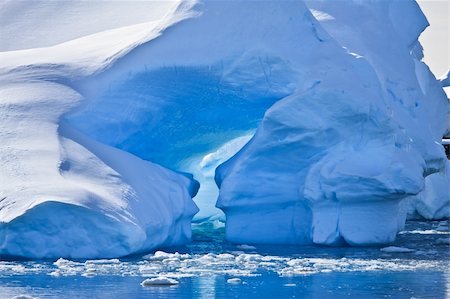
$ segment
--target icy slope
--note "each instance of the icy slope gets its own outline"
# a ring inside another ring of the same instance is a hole
[[[198,163],[207,155],[217,150],[231,140],[254,131],[268,108],[278,100],[292,93],[296,87],[300,75],[293,69],[309,59],[304,55],[298,62],[296,50],[289,44],[298,31],[292,31],[296,24],[283,16],[286,9],[296,9],[297,3],[288,0],[281,5],[272,2],[263,3],[251,1],[209,1],[195,6],[201,15],[171,28],[155,41],[141,46],[119,61],[105,72],[88,81],[78,83],[83,94],[89,97],[89,102],[82,109],[67,115],[68,122],[89,136],[104,143],[123,149],[138,156],[170,168],[188,172],[196,172],[201,165],[193,165],[194,160]],[[210,175],[199,175],[201,185],[199,195],[194,199],[200,206],[201,212],[198,219],[217,216],[218,210],[212,208],[218,192]],[[310,29],[301,36],[313,35]],[[253,14],[258,9],[258,15]],[[306,79],[304,84],[310,84]]]
[[[405,198],[423,190],[424,176],[440,170],[444,164],[443,148],[438,144],[445,126],[443,90],[420,59],[420,47],[416,38],[428,24],[415,3],[405,3],[313,2],[319,5],[313,12],[320,24],[300,1],[270,2],[239,2],[211,1],[195,6],[202,14],[175,27],[156,41],[143,46],[120,61],[107,72],[97,76],[95,90],[86,84],[82,90],[91,97],[89,104],[77,113],[68,116],[69,122],[94,138],[168,167],[194,173],[201,183],[199,196],[195,199],[200,205],[202,219],[217,215],[208,203],[214,194],[209,175],[202,174],[199,162],[231,140],[257,127],[264,112],[271,106],[254,140],[243,150],[253,165],[249,166],[237,156],[219,170],[218,179],[221,194],[218,205],[226,211],[228,235],[231,240],[246,242],[248,237],[254,242],[338,243],[342,240],[339,226],[347,228],[347,242],[354,244],[383,243],[393,239],[405,216],[399,204]],[[349,197],[347,208],[341,210],[341,203],[332,196],[339,191],[341,197]],[[266,217],[267,228],[255,220],[272,211],[276,215]],[[233,220],[234,210],[242,214],[242,219]],[[281,102],[287,102],[272,118],[271,112],[281,106]],[[371,221],[387,224],[379,227],[367,224]],[[352,231],[350,222],[360,221]],[[258,225],[258,233],[247,228]],[[285,208],[286,202],[293,203],[294,207]],[[237,163],[236,169],[228,170],[233,163]],[[241,235],[242,239],[233,239],[233,235]],[[106,91],[98,92],[100,85]],[[407,19],[399,16],[403,12]]]
[[[415,2],[404,3],[396,1],[375,5],[348,2],[341,4],[330,2],[306,1],[311,9],[334,17],[320,21],[325,29],[340,43],[351,51],[363,56],[369,61],[376,71],[384,88],[392,110],[393,116],[414,142],[414,147],[421,150],[421,154],[428,162],[432,162],[433,158],[426,158],[427,153],[433,153],[433,144],[432,140],[439,142],[448,128],[450,118],[443,111],[447,111],[445,96],[441,86],[445,86],[445,75],[437,81],[423,61],[422,47],[418,41],[418,36],[428,24]],[[426,190],[419,196],[418,213],[429,219],[439,219],[445,217],[450,217],[449,209],[444,208],[450,201],[445,183],[450,185],[450,178],[445,178],[445,170],[441,170],[441,174],[433,174],[425,179]],[[350,14],[343,8],[344,6],[349,10],[356,11],[356,15]]]
[[[299,87],[295,93],[279,101],[268,110],[254,137],[238,154],[217,169],[216,179],[220,187],[218,206],[224,210],[227,217],[226,235],[231,241],[256,243],[337,244],[344,242],[356,245],[384,243],[393,241],[406,216],[401,204],[403,200],[422,191],[424,187],[424,177],[443,168],[446,162],[440,140],[445,130],[446,98],[437,81],[414,50],[418,47],[417,37],[427,24],[415,2],[392,1],[372,2],[349,1],[343,2],[326,1],[314,2],[309,5],[328,33],[309,15],[307,9],[301,5],[295,10],[298,30],[303,33],[315,29],[311,39],[295,48],[300,58],[303,54],[311,60],[300,68],[313,83],[307,88]]]
[[[421,61],[421,49],[416,38],[428,24],[414,2],[355,2],[321,1],[306,5],[301,1],[262,1],[146,2],[125,10],[122,17],[114,17],[122,9],[117,2],[71,4],[62,12],[79,11],[56,19],[60,28],[47,19],[40,24],[37,37],[27,36],[6,46],[13,51],[0,53],[1,103],[1,144],[0,235],[1,253],[38,257],[70,256],[75,257],[117,256],[185,241],[190,235],[189,220],[197,210],[190,198],[196,193],[197,185],[192,179],[139,159],[144,159],[176,170],[193,173],[203,186],[198,197],[202,219],[219,216],[211,206],[217,190],[213,188],[212,171],[220,164],[215,175],[220,191],[218,206],[225,212],[227,237],[230,241],[250,243],[338,244],[344,242],[360,245],[391,242],[405,221],[404,200],[423,191],[426,176],[443,170],[446,161],[440,141],[445,128],[446,101],[440,85]],[[18,17],[2,28],[10,35],[33,31],[27,18]],[[60,4],[42,2],[34,10],[38,19]],[[88,20],[77,28],[67,25],[64,20],[78,21],[85,15]],[[16,2],[7,2],[1,14],[9,16]],[[141,5],[156,5],[146,16]],[[90,20],[98,14],[102,16],[97,26]],[[41,42],[49,30],[57,32]],[[74,218],[83,220],[73,227]],[[94,243],[94,236],[105,237]]]
[[[88,35],[104,31],[152,21],[158,22],[169,12],[179,6],[179,1],[134,1],[130,3],[123,1],[107,1],[110,3],[102,3],[103,1],[27,1],[3,0],[0,6],[0,36],[13,38],[3,38],[0,47],[0,51],[8,51],[52,46]]]
[[[102,70],[138,45],[156,37],[167,27],[189,16],[189,5],[172,3],[166,11],[167,15],[155,21],[149,13],[150,22],[115,28],[50,47],[0,53],[0,115],[0,254],[40,258],[70,257],[75,258],[116,257],[163,246],[185,243],[190,239],[190,222],[197,209],[191,199],[198,187],[192,179],[176,173],[116,149],[98,143],[76,132],[68,125],[61,122],[63,115],[80,105],[83,97],[70,87],[79,79]],[[110,2],[103,2],[85,16],[78,14],[77,18],[90,17],[108,10]],[[12,16],[16,10],[4,12],[5,4],[2,9],[2,15]],[[64,35],[65,27],[51,29]],[[89,30],[96,32],[103,29],[91,26]],[[32,2],[39,8],[44,2]],[[6,4],[16,6],[21,4],[11,2]],[[30,26],[24,31],[34,32]],[[62,6],[60,12],[68,12]],[[30,41],[30,46],[35,46],[34,41]],[[25,6],[33,3],[23,2]],[[26,19],[22,26],[27,26]]]

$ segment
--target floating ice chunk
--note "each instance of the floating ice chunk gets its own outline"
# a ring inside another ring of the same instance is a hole
[[[380,251],[391,253],[407,253],[414,252],[415,250],[403,247],[392,246],[388,246],[388,247],[381,248]]]
[[[401,234],[421,234],[425,235],[442,234],[449,234],[449,232],[447,231],[441,231],[433,229],[427,229],[425,230],[420,230],[402,231],[398,233]]]
[[[173,253],[169,253],[162,251],[157,251],[153,254],[144,255],[142,258],[154,261],[161,261],[180,260],[189,258],[189,254],[181,254],[177,252]]]
[[[87,277],[93,277],[97,275],[96,273],[96,269],[92,268],[87,268],[89,269],[86,269],[84,273],[81,274],[82,276]]]
[[[92,264],[115,264],[120,263],[120,260],[118,259],[99,259],[97,260],[88,260],[84,263],[87,265]]]
[[[155,278],[148,278],[144,280],[141,284],[143,287],[152,286],[170,286],[177,285],[179,282],[177,280],[169,278],[162,276]]]
[[[425,187],[423,191],[417,195],[417,197],[413,203],[418,213],[426,219],[437,219],[435,220],[450,218],[450,161],[447,161],[445,168],[440,172],[429,175],[425,179]],[[441,225],[444,225],[445,221],[443,221]]]
[[[12,298],[13,299],[37,299],[37,297],[33,297],[28,295],[19,295]]]
[[[230,284],[241,284],[242,282],[243,281],[239,278],[231,278],[227,280],[227,283]]]
[[[60,258],[52,264],[56,265],[55,266],[59,267],[64,266],[70,263],[72,261],[67,260],[63,258]]]
[[[151,254],[143,256],[144,259],[157,260],[163,260],[170,257],[171,255],[172,254],[162,251],[157,251],[153,254]]]
[[[61,272],[60,270],[57,270],[50,272],[49,275],[55,277],[59,277],[61,276]]]

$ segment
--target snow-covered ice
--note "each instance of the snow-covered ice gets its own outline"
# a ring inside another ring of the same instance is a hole
[[[242,282],[243,281],[239,278],[229,278],[231,279],[227,279],[227,283],[230,284],[241,284]]]
[[[440,172],[431,174],[425,178],[425,183],[424,190],[415,197],[411,199],[411,203],[419,215],[427,219],[448,219],[450,216],[450,161],[447,161],[446,165]]]
[[[162,246],[181,244],[189,241],[191,232],[190,224],[192,216],[199,210],[191,200],[199,186],[190,176],[179,174],[125,152],[99,143],[77,132],[73,127],[62,120],[65,114],[82,104],[83,96],[76,91],[75,82],[102,70],[140,44],[155,38],[167,27],[189,16],[189,4],[173,1],[157,19],[150,13],[146,22],[127,24],[118,22],[110,16],[97,25],[84,28],[91,34],[60,43],[51,40],[55,35],[50,35],[48,42],[58,44],[42,48],[30,48],[37,46],[32,36],[28,45],[22,44],[16,46],[27,50],[0,52],[0,115],[0,254],[38,258],[54,258],[59,257],[84,258],[117,257]],[[11,1],[1,6],[2,21],[9,22],[2,30],[8,30],[16,26],[29,33],[41,27],[36,27],[29,17],[23,18],[20,7],[36,13],[35,18],[40,15],[43,7],[47,14],[53,10],[51,2],[17,2]],[[102,2],[91,7],[90,14],[81,15],[77,18],[90,18],[119,5],[113,2]],[[59,27],[47,19],[42,26],[49,30],[61,32],[61,39],[78,36],[65,32],[66,26]],[[54,3],[62,14],[74,12],[60,3]],[[59,15],[53,22],[65,22],[64,16]],[[70,24],[76,32],[78,26]]]
[[[302,80],[295,92],[277,102],[267,111],[253,138],[235,156],[217,168],[216,180],[220,188],[218,207],[224,210],[227,218],[227,239],[239,243],[340,244],[344,242],[354,245],[391,243],[403,226],[406,216],[403,201],[424,191],[426,176],[443,170],[447,162],[440,141],[447,127],[446,112],[447,100],[440,84],[421,60],[420,44],[416,39],[428,24],[416,3],[403,1],[359,2],[307,1],[308,7],[329,16],[318,21],[309,15],[303,3],[285,13],[291,15],[296,22],[298,46],[289,49],[297,54],[289,60],[299,63],[298,71]],[[443,201],[433,199],[432,207],[441,206]]]
[[[59,274],[55,277],[68,276],[83,276],[87,273],[95,273],[95,276],[102,276],[115,275],[144,277],[150,281],[161,284],[188,277],[219,275],[226,275],[231,278],[260,276],[262,271],[267,271],[282,276],[313,275],[318,273],[337,272],[380,271],[384,270],[395,271],[435,270],[439,269],[444,270],[448,268],[447,262],[419,258],[408,260],[403,260],[393,256],[388,258],[367,257],[363,258],[307,257],[290,257],[274,255],[254,254],[209,253],[205,254],[190,254],[184,259],[179,259],[169,252],[165,260],[156,260],[146,259],[134,261],[122,261],[106,260],[102,263],[95,263],[65,260],[54,264],[51,267],[34,262],[21,265],[21,269],[17,269],[18,262],[0,262],[0,269],[4,275],[26,275],[36,273],[54,276],[57,270]],[[430,256],[430,252],[425,252],[425,256]]]
[[[226,238],[239,244],[275,243],[364,245],[390,243],[403,227],[409,203],[423,216],[432,219],[449,217],[448,162],[440,143],[448,125],[444,77],[439,83],[422,61],[422,49],[417,37],[429,24],[414,1],[355,2],[324,1],[190,1],[134,2],[128,5],[118,2],[27,2],[7,1],[0,7],[1,21],[0,35],[9,37],[0,50],[0,254],[38,258],[111,258],[187,242],[191,235],[190,219],[199,211],[192,199],[200,188],[196,200],[201,210],[196,220],[224,218],[213,206],[218,193],[217,205],[226,215]],[[280,272],[287,275],[314,270],[293,267],[295,263]],[[99,275],[95,268],[85,268],[85,276]],[[170,257],[173,264],[186,258],[181,255]],[[157,263],[167,257],[161,253],[153,257]],[[214,261],[217,257],[205,255],[200,260]],[[228,255],[218,260],[235,260]]]
[[[87,260],[76,260],[60,259],[54,263],[44,260],[0,261],[0,297],[10,298],[20,294],[26,294],[41,298],[65,296],[71,298],[95,296],[100,297],[171,297],[181,298],[202,297],[234,297],[265,298],[270,295],[275,298],[310,295],[322,298],[333,297],[348,297],[350,292],[356,298],[390,295],[394,297],[412,297],[413,293],[418,297],[446,298],[449,263],[448,245],[438,243],[442,235],[429,235],[403,234],[391,245],[415,249],[415,253],[386,253],[375,247],[281,246],[260,245],[253,253],[235,252],[236,247],[223,240],[224,229],[218,230],[207,224],[203,224],[203,230],[194,229],[194,241],[177,253],[168,249],[149,254],[117,259]],[[147,279],[162,277],[180,282],[174,287],[141,287],[140,283]],[[419,230],[429,230],[440,223],[436,221],[430,222],[409,221],[406,226],[406,231]],[[233,278],[241,278],[242,284],[228,284],[227,280]],[[418,287],[412,292],[404,287],[412,282],[416,282],[407,288]],[[84,277],[86,272],[93,272],[96,276]],[[381,285],[379,289],[371,288],[377,284]],[[285,293],[281,293],[283,288],[289,289]],[[46,288],[41,288],[44,280]],[[392,286],[385,291],[386,285]],[[349,282],[358,282],[355,286]]]
[[[177,280],[161,276],[160,277],[152,278],[148,278],[143,281],[142,281],[141,285],[144,287],[153,286],[171,286],[179,284]]]

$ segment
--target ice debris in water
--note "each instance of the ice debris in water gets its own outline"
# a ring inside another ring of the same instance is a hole
[[[414,250],[409,248],[403,247],[392,246],[388,246],[380,249],[382,252],[395,253],[410,253],[416,251]]]
[[[189,254],[181,254],[177,252],[173,253],[169,253],[162,251],[157,251],[153,254],[150,254],[143,256],[143,259],[146,259],[154,261],[160,261],[164,260],[168,258],[175,259],[180,259],[178,260],[189,258]]]
[[[56,277],[73,276],[78,276],[82,275],[86,277],[111,275],[124,276],[147,277],[152,278],[161,276],[172,279],[178,279],[186,277],[192,277],[218,275],[225,275],[231,278],[238,277],[260,276],[262,272],[268,272],[283,276],[312,275],[318,273],[363,271],[378,271],[389,268],[393,271],[412,271],[434,269],[447,270],[449,264],[447,260],[430,260],[429,256],[436,256],[436,250],[417,251],[412,255],[413,259],[390,258],[379,253],[372,257],[366,255],[362,258],[355,257],[347,258],[320,257],[310,258],[312,257],[266,255],[254,253],[223,253],[191,254],[169,253],[160,251],[153,254],[146,255],[144,259],[138,260],[102,260],[72,261],[65,259],[60,259],[52,264],[44,264],[37,262],[25,262],[0,261],[0,269],[4,275],[25,275],[41,273]]]
[[[90,268],[86,269],[84,273],[83,272],[82,276],[87,277],[92,277],[96,276],[96,270],[93,268]]]
[[[213,178],[221,188],[217,204],[227,216],[226,238],[234,243],[304,244],[339,244],[344,241],[351,245],[388,244],[394,241],[405,220],[403,205],[409,197],[424,193],[415,207],[422,216],[432,219],[448,216],[449,166],[440,142],[447,129],[447,99],[442,87],[448,76],[439,83],[423,62],[418,37],[429,24],[414,1],[341,1],[336,5],[327,1],[276,1],[200,1],[149,1],[155,8],[119,14],[115,1],[99,1],[99,5],[81,5],[89,14],[80,13],[78,1],[65,1],[52,13],[51,34],[38,34],[47,22],[37,22],[45,5],[37,1],[12,1],[6,6],[1,1],[2,17],[0,55],[0,169],[0,236],[8,235],[8,242],[1,242],[0,254],[36,258],[95,258],[118,257],[187,243],[191,236],[191,219],[198,210],[192,199],[200,186],[191,176],[170,170],[194,173],[186,166],[198,155],[202,189],[200,194],[213,198],[206,190],[217,193]],[[202,208],[202,217],[209,218],[218,212],[205,213],[206,203]],[[91,16],[102,18],[97,22],[83,22]],[[68,15],[81,21],[68,22]],[[22,13],[21,4],[31,15]],[[173,264],[182,257],[173,257]]]
[[[241,284],[242,282],[243,281],[239,278],[231,278],[227,280],[227,283],[230,284]]]
[[[162,276],[154,278],[148,278],[144,280],[141,284],[143,287],[152,286],[170,286],[177,285],[178,283],[178,281],[174,279],[169,278]]]

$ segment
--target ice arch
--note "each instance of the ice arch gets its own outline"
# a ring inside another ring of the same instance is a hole
[[[188,169],[189,165],[199,165],[211,180],[211,171],[227,154],[238,149],[249,137],[235,138],[249,134],[257,127],[254,137],[235,155],[216,170],[216,180],[220,187],[219,205],[227,215],[227,239],[238,242],[338,244],[343,241],[357,245],[391,242],[404,222],[403,201],[423,191],[424,177],[444,168],[445,156],[438,142],[445,130],[445,103],[442,90],[421,59],[417,36],[428,24],[413,2],[373,2],[349,1],[347,8],[336,12],[331,2],[314,10],[320,24],[302,1],[263,2],[213,1],[203,2],[183,1],[174,3],[160,19],[137,24],[127,21],[51,47],[0,53],[1,138],[0,253],[36,257],[85,257],[118,256],[186,242],[190,235],[189,222],[196,209],[191,200],[198,187],[189,175],[177,173],[91,139],[75,131],[73,125],[94,138],[178,170]],[[92,224],[108,235],[98,244],[93,241],[84,222]],[[358,27],[368,21],[369,39]],[[85,219],[71,231],[72,219]],[[49,225],[33,225],[47,218],[51,220]],[[79,31],[60,38],[79,37]],[[189,160],[199,154],[200,164]],[[59,210],[68,217],[54,217]],[[327,28],[324,22],[338,22]]]
[[[303,74],[299,66],[309,58],[302,55],[299,60],[295,48],[289,44],[294,33],[290,33],[305,17],[308,22],[312,21],[310,14],[295,1],[288,1],[281,7],[275,3],[233,2],[229,3],[219,1],[199,4],[196,8],[202,14],[167,30],[165,34],[150,43],[137,48],[114,65],[107,71],[85,81],[77,82],[77,88],[90,100],[76,112],[65,115],[68,121],[83,132],[101,142],[126,150],[140,157],[178,171],[197,172],[201,179],[207,177],[201,184],[200,194],[196,198],[197,202],[208,201],[207,214],[199,213],[199,220],[209,216],[217,194],[214,184],[211,174],[204,174],[192,160],[199,161],[205,156],[235,138],[250,134],[256,129],[266,110],[278,100],[290,94],[301,85],[309,84],[306,70]],[[311,39],[317,39],[314,27],[296,38],[296,43],[307,43]],[[296,11],[299,21],[293,22],[283,18],[287,8]],[[274,28],[272,16],[277,18],[278,25]],[[233,34],[244,30],[246,36]],[[259,9],[258,16],[252,16],[254,10]]]
[[[317,21],[304,4],[296,1],[288,1],[280,5],[276,3],[241,3],[209,2],[197,7],[203,14],[169,30],[165,36],[131,54],[114,67],[122,73],[128,69],[128,78],[113,81],[115,70],[109,71],[99,81],[120,83],[108,87],[110,91],[90,103],[96,107],[87,108],[74,122],[81,124],[95,115],[109,114],[123,103],[131,103],[131,110],[137,106],[141,109],[133,116],[137,133],[133,133],[133,124],[111,124],[112,137],[102,132],[96,137],[174,169],[187,170],[186,161],[196,156],[201,156],[225,142],[256,127],[264,112],[270,107],[251,142],[232,159],[219,168],[216,178],[221,190],[218,204],[228,215],[227,232],[229,239],[239,242],[314,243],[336,244],[344,240],[352,244],[386,243],[393,241],[406,216],[400,203],[406,198],[422,192],[425,176],[442,169],[445,161],[441,147],[436,144],[445,129],[445,115],[439,111],[444,107],[443,94],[435,79],[422,62],[417,37],[427,24],[416,4],[388,2],[369,4],[349,1],[347,11],[331,2],[310,3]],[[399,17],[403,14],[416,25],[409,26]],[[374,228],[369,225],[384,220],[386,225]],[[367,38],[366,32],[371,32],[377,41]],[[265,215],[265,226],[256,221]],[[384,25],[383,30],[376,29],[381,19]],[[365,160],[379,158],[375,165]],[[360,11],[357,19],[350,11]],[[212,132],[215,140],[207,140]],[[253,15],[257,4],[258,16]]]
[[[136,73],[114,84],[98,97],[90,100],[87,105],[74,114],[69,114],[66,118],[70,124],[92,138],[101,142],[124,150],[144,159],[178,171],[193,173],[200,184],[200,190],[195,199],[201,210],[195,219],[202,220],[206,218],[221,216],[220,210],[214,208],[218,193],[214,180],[214,168],[229,158],[250,139],[241,136],[251,136],[268,108],[275,102],[289,94],[293,89],[288,87],[293,79],[288,66],[282,60],[255,53],[245,65],[251,83],[246,86],[235,81],[246,79],[239,69],[232,69],[231,63],[206,67],[168,67]],[[214,155],[216,160],[207,162],[208,156]]]

